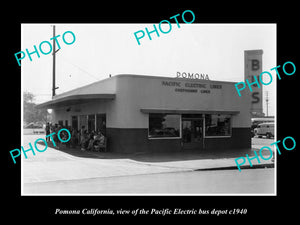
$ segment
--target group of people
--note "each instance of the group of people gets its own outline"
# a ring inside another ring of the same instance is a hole
[[[90,132],[84,128],[86,126],[82,126],[80,130],[75,129],[77,128],[65,127],[58,124],[53,124],[47,123],[46,126],[46,136],[54,132],[57,134],[60,129],[65,128],[69,130],[71,134],[71,140],[65,143],[66,147],[76,148],[78,145],[82,151],[87,151],[85,150],[94,151],[99,151],[104,148],[106,151],[106,139],[102,132],[100,130],[96,131],[92,131]],[[53,135],[54,142],[57,143],[57,148],[60,148],[62,144],[59,140],[57,136],[58,135]],[[50,137],[46,137],[46,141],[51,142]],[[61,136],[64,136],[63,132],[61,132]]]
[[[81,130],[77,134],[79,133],[80,135],[81,136],[77,139],[81,141],[80,142],[81,150],[83,151],[87,150],[94,151],[92,150],[98,151],[102,148],[100,147],[105,147],[105,136],[99,131],[94,131],[88,132],[85,128],[85,126],[82,126]]]
[[[47,143],[53,143],[51,139],[52,138],[55,144],[53,146],[59,149],[62,145],[63,144],[59,139],[57,135],[53,135],[50,137],[51,136],[49,135],[53,133],[58,134],[59,130],[63,128],[69,128],[62,126],[58,124],[52,124],[48,122],[46,125],[45,129],[46,131],[46,139]],[[62,140],[66,140],[68,139],[68,135],[65,131],[61,131],[63,132],[60,132],[60,139]]]

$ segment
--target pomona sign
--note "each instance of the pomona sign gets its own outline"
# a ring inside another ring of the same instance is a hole
[[[180,78],[196,79],[210,80],[209,79],[209,78],[207,74],[189,73],[184,72],[180,73],[182,72],[177,72],[177,76],[175,77]]]

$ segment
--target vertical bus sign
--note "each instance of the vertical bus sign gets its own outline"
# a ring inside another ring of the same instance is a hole
[[[258,85],[254,81],[259,80],[259,76],[262,72],[262,58],[263,50],[245,50],[244,52],[245,66],[245,83],[247,78],[249,82],[250,83],[254,83],[251,87],[253,91],[248,93],[250,93],[250,95],[251,113],[258,116],[263,114],[263,110],[262,103],[263,102],[262,95],[263,91],[262,84],[259,89]],[[257,79],[254,78],[256,77]]]

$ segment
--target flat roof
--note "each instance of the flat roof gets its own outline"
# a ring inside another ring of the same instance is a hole
[[[115,99],[116,94],[87,94],[83,95],[72,95],[55,99],[40,104],[35,107],[38,108],[49,108],[62,106],[69,105],[73,105],[78,104],[85,103],[97,100],[111,100]]]

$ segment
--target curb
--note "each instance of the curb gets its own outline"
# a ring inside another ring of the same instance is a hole
[[[241,169],[252,169],[269,168],[274,168],[274,163],[269,163],[265,164],[257,164],[252,166],[248,165],[240,166]],[[211,171],[216,170],[238,170],[237,166],[229,166],[227,167],[220,167],[210,168],[194,169],[194,171],[208,171],[213,170]]]

